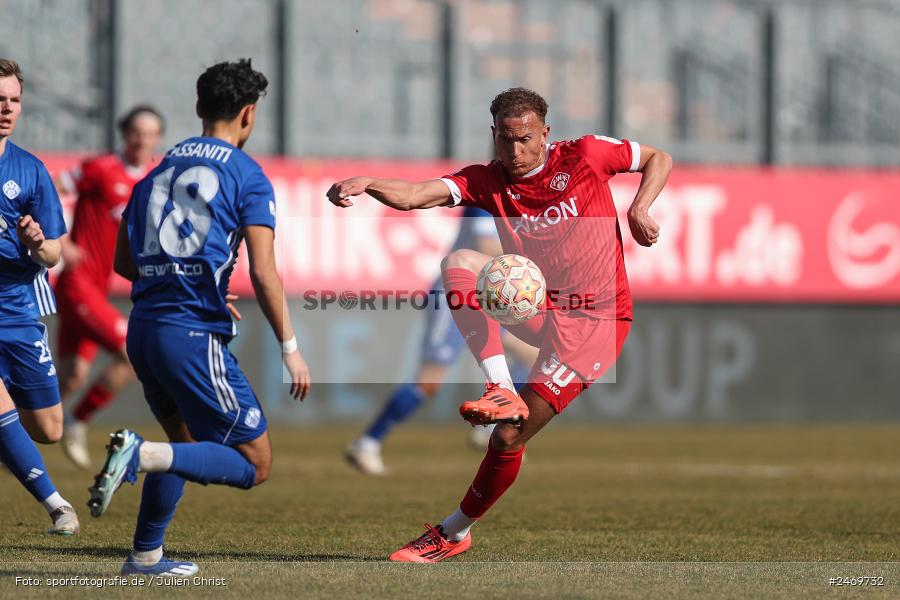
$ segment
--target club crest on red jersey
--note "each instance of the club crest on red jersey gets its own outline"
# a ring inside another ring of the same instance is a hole
[[[568,173],[561,172],[557,172],[550,181],[549,186],[550,188],[560,192],[565,190],[567,186],[570,176]]]

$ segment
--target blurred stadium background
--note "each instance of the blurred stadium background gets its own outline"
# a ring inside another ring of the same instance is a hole
[[[410,270],[409,243],[398,243],[387,218],[363,242],[378,246],[386,260],[377,270],[366,259],[366,249],[341,220],[321,246],[290,227],[334,219],[323,193],[333,179],[358,171],[426,178],[490,155],[488,103],[498,91],[517,84],[532,87],[548,97],[554,139],[597,133],[638,140],[668,150],[677,161],[671,184],[653,209],[663,228],[663,243],[651,250],[637,249],[626,239],[630,275],[637,300],[635,328],[619,366],[617,384],[597,386],[563,418],[569,421],[868,421],[900,418],[900,319],[900,200],[900,8],[894,1],[634,0],[627,3],[583,0],[271,0],[0,0],[0,54],[18,59],[26,73],[26,107],[14,139],[57,170],[74,165],[80,156],[116,146],[115,118],[135,102],[155,104],[167,117],[166,145],[199,131],[193,111],[195,78],[203,68],[219,60],[249,56],[272,82],[249,151],[260,158],[277,186],[283,247],[281,265],[290,290],[346,287],[363,275],[383,284]],[[389,332],[367,326],[366,314],[348,311],[337,320],[312,325],[295,302],[295,315],[319,385],[306,406],[292,406],[282,392],[278,351],[258,311],[244,299],[244,322],[233,346],[272,416],[282,422],[363,419],[375,411],[389,381],[403,381],[414,372],[419,322]],[[149,418],[135,385],[103,418],[109,422]],[[452,384],[424,412],[424,418],[452,420],[462,389]],[[414,244],[434,243],[434,231],[456,218],[450,210],[437,217],[417,217]],[[360,346],[394,357],[391,367],[364,381]],[[616,180],[616,200],[627,203],[638,180],[624,176]],[[473,381],[462,364],[455,380]],[[237,276],[236,285],[246,295],[246,279]]]

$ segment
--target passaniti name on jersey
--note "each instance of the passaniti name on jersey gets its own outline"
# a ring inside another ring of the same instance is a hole
[[[184,142],[172,148],[166,155],[167,158],[178,157],[194,157],[220,161],[226,164],[232,153],[232,149],[215,143],[195,142]]]

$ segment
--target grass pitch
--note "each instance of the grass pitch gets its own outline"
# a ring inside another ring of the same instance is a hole
[[[112,597],[160,597],[182,592],[193,597],[416,597],[440,598],[773,597],[898,597],[900,584],[900,426],[666,426],[590,427],[553,425],[529,445],[526,460],[517,483],[474,530],[472,551],[439,565],[393,565],[383,561],[390,552],[420,533],[423,521],[435,523],[456,507],[481,458],[465,446],[466,428],[413,424],[399,429],[384,449],[390,476],[368,479],[343,464],[342,448],[357,431],[349,428],[277,429],[272,432],[275,462],[271,480],[251,491],[189,484],[166,541],[169,556],[198,561],[203,576],[224,579],[225,586],[207,580],[175,590],[150,580],[140,588],[105,585],[102,594]],[[54,580],[83,575],[98,586],[100,577],[115,575],[129,548],[139,499],[139,487],[124,486],[103,518],[92,520],[84,504],[91,476],[70,466],[57,447],[42,447],[49,469],[62,493],[77,505],[82,522],[82,536],[65,539],[45,535],[48,517],[8,474],[0,474],[0,501],[4,506],[0,531],[0,595],[7,597],[96,596],[100,590],[70,581],[51,589]],[[99,463],[104,433],[98,429],[91,440]],[[161,437],[156,426],[138,427],[147,437]],[[844,583],[843,578],[883,577],[883,587],[878,579]],[[34,577],[41,585],[27,586],[15,577]]]

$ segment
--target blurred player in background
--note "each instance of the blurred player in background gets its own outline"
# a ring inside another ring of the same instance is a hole
[[[463,403],[459,412],[470,424],[497,422],[485,458],[458,508],[435,527],[426,524],[425,533],[390,555],[391,561],[434,562],[465,552],[471,545],[471,528],[516,480],[526,443],[615,362],[630,328],[632,308],[615,208],[607,181],[617,173],[640,171],[643,177],[627,216],[632,235],[639,244],[649,246],[658,240],[659,228],[647,211],[665,184],[673,163],[666,153],[638,143],[598,136],[548,144],[547,102],[535,92],[518,87],[499,94],[491,103],[492,131],[498,159],[487,165],[472,165],[444,178],[416,183],[359,176],[332,185],[328,200],[340,207],[352,206],[351,196],[367,193],[388,206],[404,210],[451,206],[478,206],[501,218],[496,221],[504,252],[522,254],[535,262],[558,297],[546,312],[507,330],[541,349],[521,398],[515,391],[501,344],[500,325],[482,311],[475,294],[477,275],[491,257],[468,249],[452,252],[442,264],[445,291],[459,302],[452,316],[486,375],[486,391],[480,399]],[[594,298],[589,305],[580,303],[589,293]]]
[[[295,338],[281,281],[276,269],[274,245],[275,201],[272,185],[258,164],[241,149],[251,135],[256,119],[256,105],[269,83],[263,74],[252,69],[250,60],[218,63],[198,77],[196,112],[202,120],[203,136],[186,139],[169,150],[160,164],[136,185],[119,230],[115,260],[115,271],[134,283],[126,347],[151,409],[171,443],[146,442],[137,433],[124,429],[112,434],[104,467],[96,478],[89,503],[93,517],[102,515],[122,481],[136,482],[138,472],[146,472],[132,550],[121,572],[183,578],[199,571],[195,563],[171,561],[163,556],[164,535],[187,481],[220,484],[248,489],[267,480],[271,466],[271,452],[266,419],[254,392],[227,345],[237,333],[225,292],[242,242],[247,241],[250,275],[259,305],[280,342],[293,398],[305,398],[309,385],[309,373]]]
[[[345,456],[349,463],[365,474],[382,475],[385,471],[381,450],[385,438],[394,426],[408,419],[425,401],[434,397],[442,386],[448,369],[459,357],[465,345],[462,335],[456,327],[445,297],[440,292],[435,298],[439,305],[428,311],[422,347],[421,363],[414,383],[409,383],[395,389],[382,410],[365,432],[348,446]],[[493,217],[483,209],[469,207],[464,210],[460,225],[460,231],[451,249],[472,249],[489,256],[496,256],[502,252]],[[523,382],[537,355],[537,350],[511,335],[504,335],[504,345],[513,358],[511,369],[514,382]],[[469,435],[470,444],[484,450],[493,429],[492,425],[474,427]],[[442,292],[442,281],[439,277],[431,289]]]
[[[79,533],[79,524],[74,508],[57,492],[34,441],[51,444],[62,437],[63,417],[57,378],[44,325],[38,318],[55,312],[55,303],[46,272],[60,260],[60,238],[66,231],[60,201],[49,174],[41,161],[9,141],[22,110],[23,78],[18,64],[8,59],[0,59],[0,213],[0,459],[10,472],[47,511],[53,522],[49,533],[71,535]]]
[[[95,412],[107,405],[135,377],[125,350],[127,321],[111,303],[109,297],[116,237],[122,213],[134,186],[151,168],[164,130],[164,121],[160,113],[150,106],[135,106],[117,122],[122,141],[122,151],[89,158],[74,170],[63,173],[58,179],[60,192],[77,194],[71,234],[61,238],[64,269],[56,284],[56,294],[59,299],[58,362],[61,394],[64,399],[84,386],[99,346],[111,354],[111,361],[66,417],[62,448],[76,466],[86,469],[92,466],[86,440],[87,426]]]

